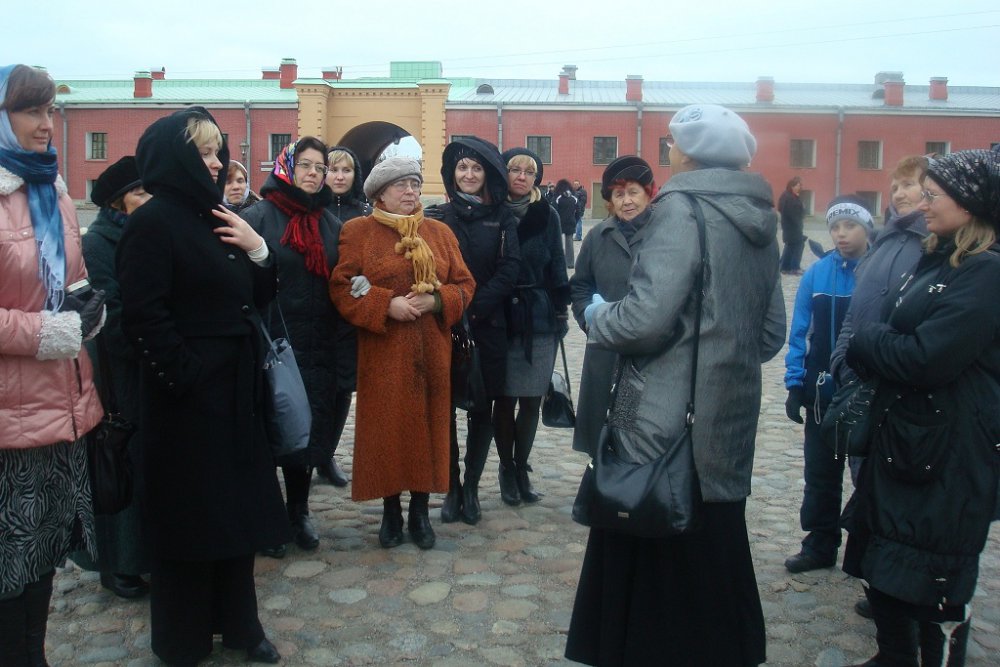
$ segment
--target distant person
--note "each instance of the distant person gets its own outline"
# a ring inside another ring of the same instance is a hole
[[[783,247],[779,264],[780,272],[787,275],[801,275],[801,259],[806,239],[804,232],[804,206],[801,200],[802,180],[798,175],[789,180],[784,191],[780,197],[777,208],[780,215]]]
[[[835,566],[841,541],[840,523],[843,476],[846,452],[831,453],[821,433],[822,418],[836,388],[836,383],[830,372],[830,358],[855,285],[854,270],[868,246],[869,239],[874,230],[872,216],[859,200],[851,196],[833,199],[825,216],[835,248],[808,268],[799,284],[788,340],[788,352],[785,359],[786,416],[798,424],[805,423],[803,452],[805,485],[800,512],[801,529],[807,533],[798,553],[785,561],[786,570],[795,573]]]
[[[564,236],[566,267],[571,270],[574,266],[574,250],[573,239],[576,227],[577,200],[573,192],[569,181],[561,178],[556,185],[556,197],[553,205],[559,215],[562,232]]]
[[[556,196],[555,189],[555,185],[551,182],[549,182],[544,190],[543,195],[550,205],[554,205],[555,200]]]
[[[576,224],[574,240],[578,241],[582,241],[582,234],[583,216],[585,212],[588,199],[588,195],[586,190],[581,184],[579,180],[573,180],[573,186],[574,194],[577,199]]]
[[[224,205],[237,214],[260,201],[260,197],[250,189],[247,169],[239,162],[231,159],[227,172],[227,179],[224,192]]]

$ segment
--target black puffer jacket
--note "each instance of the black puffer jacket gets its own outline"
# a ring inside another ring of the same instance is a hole
[[[571,192],[567,191],[556,198],[554,205],[559,217],[561,226],[561,230],[564,235],[574,234],[576,225],[577,200]]]
[[[949,245],[921,258],[903,290],[887,302],[887,322],[858,324],[847,351],[846,361],[863,376],[866,372],[882,378],[873,412],[893,400],[892,412],[904,408],[916,413],[918,422],[943,413],[945,437],[938,440],[921,438],[919,428],[903,432],[886,425],[876,431],[859,481],[844,571],[866,578],[874,588],[916,605],[965,605],[976,589],[979,555],[984,547],[995,508],[997,483],[1000,476],[1000,405],[1000,301],[982,296],[1000,284],[1000,255],[995,250],[966,258],[957,269],[947,265],[953,245]],[[920,482],[900,469],[911,464],[928,478]]]
[[[336,391],[352,391],[355,385],[356,365],[356,335],[353,327],[341,317],[329,297],[328,277],[322,277],[307,271],[303,254],[281,243],[290,218],[268,199],[271,193],[278,191],[314,210],[322,209],[319,228],[325,251],[328,271],[332,271],[339,258],[338,247],[341,222],[327,210],[333,192],[325,186],[318,193],[311,195],[270,175],[262,189],[264,200],[242,213],[242,217],[262,236],[273,250],[278,267],[279,289],[277,299],[310,401],[313,417],[310,444],[305,456],[307,465],[316,465],[328,460],[336,444],[335,421],[333,396]],[[270,317],[270,329],[272,337],[284,337],[285,333],[277,309],[273,307],[260,313],[265,321]]]
[[[350,149],[344,146],[336,146],[328,149],[328,154],[335,150],[342,150],[350,155],[354,164],[354,179],[350,191],[343,195],[332,194],[332,199],[326,208],[343,223],[353,218],[366,216],[371,213],[372,207],[363,193],[364,174],[356,154]]]
[[[476,281],[476,290],[467,312],[474,337],[480,350],[481,361],[487,392],[490,396],[501,396],[504,387],[507,346],[507,324],[503,304],[516,283],[521,264],[517,230],[517,219],[502,203],[507,197],[506,169],[495,146],[474,136],[456,140],[446,147],[442,159],[442,177],[450,202],[426,209],[425,215],[444,221],[457,237],[463,258]],[[464,151],[471,151],[477,155],[486,172],[486,187],[491,203],[474,203],[460,197],[455,186],[455,167]]]

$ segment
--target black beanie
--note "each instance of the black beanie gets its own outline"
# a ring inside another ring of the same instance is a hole
[[[644,187],[653,182],[653,173],[649,163],[636,156],[624,156],[616,159],[609,164],[602,175],[602,181],[601,196],[606,201],[610,201],[612,190],[612,184],[616,181],[635,181]]]
[[[98,178],[92,187],[91,196],[93,203],[102,208],[108,207],[120,197],[141,184],[134,156],[125,156],[107,168]]]
[[[963,208],[1000,231],[1000,153],[988,150],[976,149],[955,152],[929,160],[927,175]]]

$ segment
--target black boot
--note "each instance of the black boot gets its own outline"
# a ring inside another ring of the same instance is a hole
[[[403,541],[403,521],[400,494],[383,498],[383,516],[379,532],[379,539],[380,545],[384,548],[392,548],[400,545]]]
[[[516,482],[520,497],[525,503],[534,503],[539,501],[543,494],[536,492],[533,488],[530,481],[528,472],[532,472],[531,466],[526,463],[518,463],[516,466]]]
[[[316,467],[317,476],[336,487],[346,487],[349,481],[346,475],[336,462],[335,458],[331,457],[328,461]]]
[[[275,646],[265,637],[258,645],[247,650],[247,661],[254,663],[276,664],[281,661],[281,657]]]
[[[921,665],[927,666],[956,667],[965,664],[968,638],[971,623],[971,619],[961,623],[938,624],[929,622],[920,622],[919,626],[920,638],[920,653]],[[945,652],[947,647],[947,659]]]
[[[408,514],[408,529],[412,540],[420,549],[429,550],[435,545],[436,537],[428,517],[428,506],[429,494],[422,492],[411,492]]]
[[[11,665],[17,667],[29,665],[27,654],[26,633],[27,614],[25,606],[25,593],[10,599],[0,600],[0,665]]]
[[[867,588],[866,593],[871,604],[871,608],[876,628],[876,639],[878,646],[878,654],[863,664],[864,667],[919,667],[917,652],[918,648],[918,629],[915,621],[901,612],[894,598],[872,588]]]
[[[149,584],[138,575],[131,575],[115,573],[102,572],[100,575],[100,581],[101,585],[119,597],[126,599],[135,599],[140,598],[149,593]]]
[[[42,576],[39,580],[26,585],[24,593],[24,608],[26,613],[25,634],[26,650],[29,667],[48,667],[45,657],[45,640],[50,601],[52,596],[54,571]]]
[[[502,462],[500,462],[498,478],[501,496],[502,501],[507,505],[516,506],[521,504],[521,495],[519,491],[514,464],[511,462],[506,465]]]
[[[481,510],[478,495],[478,485],[489,453],[489,449],[492,438],[492,426],[490,422],[490,413],[469,413],[465,463],[465,477],[462,491],[463,501],[462,518],[464,522],[470,525],[476,525],[481,520]]]
[[[309,512],[307,503],[289,503],[287,507],[288,516],[293,530],[295,543],[302,549],[309,551],[316,549],[319,543],[319,536],[309,516]]]
[[[457,521],[461,518],[463,505],[462,488],[458,472],[456,471],[450,474],[449,485],[449,490],[441,506],[441,519],[443,523],[451,523]]]

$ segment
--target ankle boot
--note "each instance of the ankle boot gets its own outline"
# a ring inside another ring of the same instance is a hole
[[[45,649],[44,645],[46,633],[50,602],[53,589],[54,571],[42,576],[39,580],[26,585],[24,593],[24,608],[26,613],[25,634],[26,651],[28,660],[26,664],[30,667],[48,667],[45,656]]]
[[[319,477],[329,483],[337,487],[346,487],[349,481],[346,475],[337,463],[335,459],[331,456],[329,460],[317,466],[316,471]]]
[[[516,482],[520,497],[525,503],[534,503],[539,501],[543,494],[536,492],[533,488],[530,481],[528,473],[533,471],[531,466],[526,463],[516,463]]]
[[[403,521],[400,494],[383,498],[383,516],[379,532],[379,539],[380,545],[384,548],[392,548],[400,545],[403,541]]]
[[[287,507],[288,516],[294,533],[294,539],[296,543],[301,549],[309,551],[316,549],[319,543],[319,536],[309,516],[309,512],[307,503],[289,503]]]
[[[425,550],[430,549],[435,545],[436,537],[428,517],[428,506],[429,494],[421,492],[411,492],[408,514],[408,527],[411,538],[416,546]]]
[[[460,474],[456,466],[450,473],[449,486],[449,490],[441,506],[441,519],[443,523],[450,523],[460,520],[463,505],[462,490],[462,486],[460,480]]]
[[[490,413],[470,413],[468,420],[465,465],[465,477],[462,492],[463,499],[462,520],[469,525],[476,525],[481,519],[481,510],[478,495],[478,486],[489,451],[492,435],[492,426],[490,422]]]
[[[0,665],[13,665],[18,667],[29,664],[27,655],[26,630],[27,614],[25,606],[25,595],[23,591],[19,596],[8,599],[0,600]]]
[[[874,667],[919,667],[918,652],[918,627],[915,621],[899,612],[895,600],[886,594],[868,587],[866,593],[870,602],[876,629],[876,639],[879,652],[865,664]]]
[[[500,462],[498,478],[501,496],[502,501],[507,505],[516,506],[521,504],[521,495],[519,491],[516,475],[514,463],[505,464]]]

